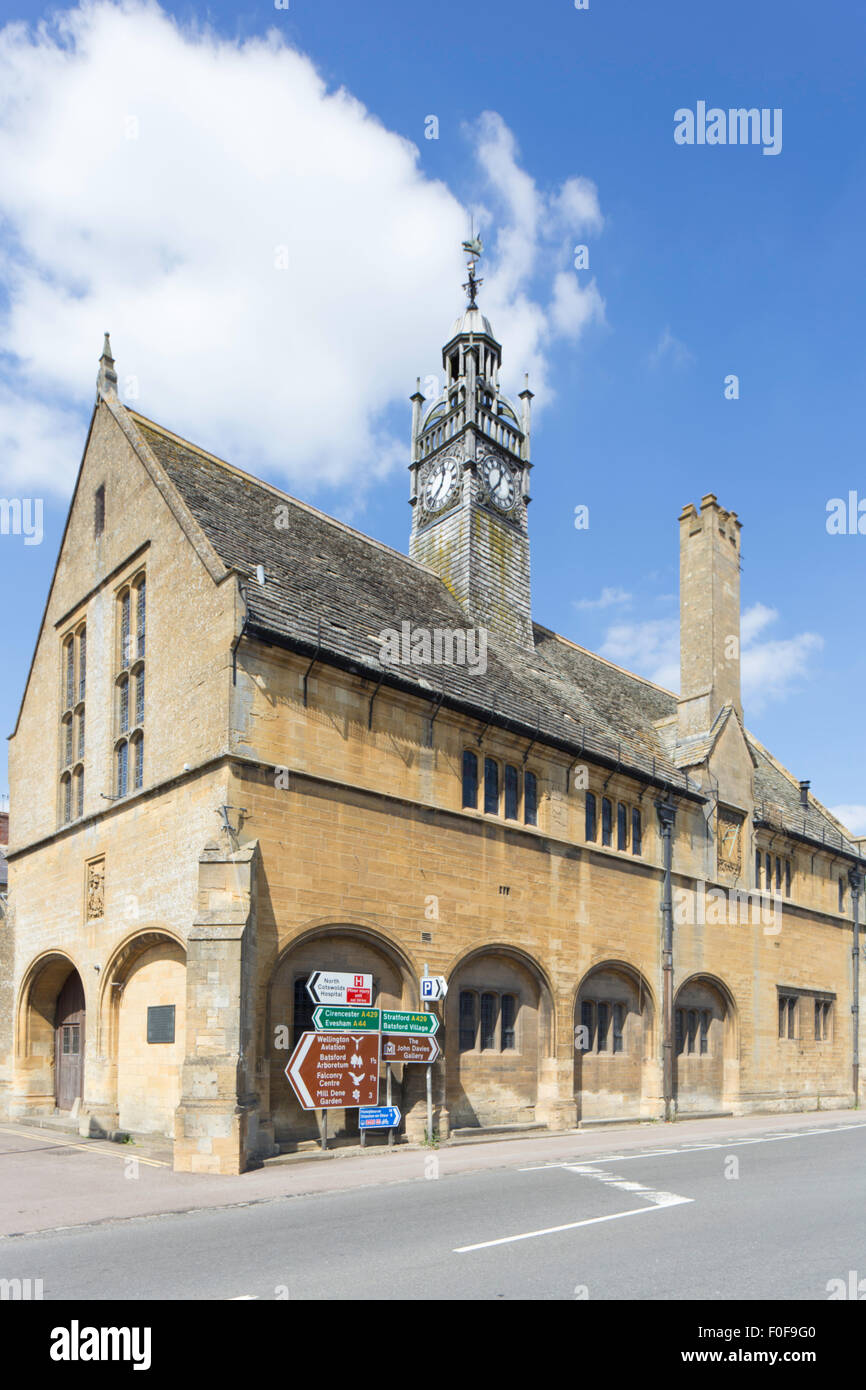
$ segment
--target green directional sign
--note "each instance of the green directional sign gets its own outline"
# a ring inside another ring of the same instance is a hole
[[[367,1031],[376,1032],[380,1031],[380,1010],[376,1008],[319,1005],[313,1012],[313,1023],[316,1030],[323,1031],[358,1033]]]
[[[414,1036],[428,1036],[436,1033],[439,1026],[439,1019],[433,1013],[386,1010],[381,1010],[382,1031],[390,1034]]]

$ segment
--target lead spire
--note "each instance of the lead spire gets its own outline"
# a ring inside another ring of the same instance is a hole
[[[99,361],[99,370],[97,380],[97,395],[103,397],[117,397],[117,378],[114,361],[111,351],[110,337],[108,332],[105,332],[104,337],[103,351]]]

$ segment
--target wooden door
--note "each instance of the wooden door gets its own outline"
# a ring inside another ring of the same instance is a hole
[[[83,1079],[85,1036],[85,1012],[83,987],[78,973],[74,970],[69,976],[58,997],[55,1016],[55,1097],[57,1108],[61,1110],[70,1110],[75,1100],[83,1095]]]

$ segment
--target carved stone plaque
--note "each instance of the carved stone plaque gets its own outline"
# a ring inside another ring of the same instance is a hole
[[[87,921],[101,918],[104,914],[105,866],[105,859],[102,857],[86,863],[85,915]]]

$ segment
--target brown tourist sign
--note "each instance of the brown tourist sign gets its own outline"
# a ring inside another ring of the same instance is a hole
[[[389,1063],[434,1063],[439,1055],[439,1045],[434,1037],[399,1036],[384,1034],[382,1038],[382,1061]]]
[[[301,1105],[305,1110],[369,1107],[378,1105],[380,1035],[376,1033],[305,1032],[301,1037],[286,1068],[286,1074]]]

